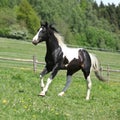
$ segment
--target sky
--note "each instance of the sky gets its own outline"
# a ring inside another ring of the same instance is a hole
[[[108,3],[112,4],[113,3],[117,6],[119,3],[120,5],[120,0],[95,0],[99,5],[101,1],[106,5],[108,5]]]

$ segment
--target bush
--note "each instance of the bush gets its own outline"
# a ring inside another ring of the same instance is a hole
[[[0,36],[3,37],[4,37],[9,34],[10,30],[7,28],[0,28]]]
[[[22,27],[18,24],[14,25],[12,25],[8,28],[4,28],[2,29],[1,27],[0,32],[0,37],[4,37],[16,39],[20,39],[25,40],[31,38],[31,36],[29,34],[27,29],[23,27]]]
[[[102,29],[100,29],[93,27],[88,27],[87,32],[86,30],[86,35],[88,44],[92,46],[93,47],[103,48],[112,49],[116,49],[117,41],[118,38],[117,35],[114,34],[110,32],[106,31]]]

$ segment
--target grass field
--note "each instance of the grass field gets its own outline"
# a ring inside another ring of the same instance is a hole
[[[81,72],[79,72],[73,76],[73,80],[71,85],[69,89],[63,97],[58,97],[57,94],[61,91],[64,86],[65,82],[65,72],[63,71],[59,72],[50,87],[47,93],[46,97],[37,97],[40,91],[39,82],[39,71],[41,71],[44,66],[42,65],[38,65],[36,74],[32,71],[32,63],[17,62],[13,61],[8,61],[0,60],[0,116],[0,120],[120,120],[120,86],[119,77],[115,77],[119,74],[114,73],[114,77],[117,81],[112,80],[106,83],[103,83],[99,81],[92,75],[93,80],[93,84],[90,101],[85,101],[86,89],[86,83]],[[0,38],[0,56],[5,57],[21,58],[26,59],[31,59],[33,55],[36,55],[39,61],[43,61],[45,52],[45,45],[43,44],[37,46],[33,46],[32,44],[27,42],[8,39]],[[103,52],[97,51],[89,51],[94,53],[98,56],[99,60],[105,65],[110,64],[113,69],[120,69],[120,54],[116,53]]]

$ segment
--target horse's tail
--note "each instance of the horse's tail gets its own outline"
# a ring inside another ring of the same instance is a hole
[[[91,70],[93,70],[97,78],[101,81],[107,81],[107,79],[106,79],[100,74],[100,70],[99,63],[97,57],[93,54],[90,53],[91,63]]]

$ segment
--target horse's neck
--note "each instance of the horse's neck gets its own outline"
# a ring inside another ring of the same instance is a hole
[[[54,40],[56,39],[52,37],[50,38],[48,38],[50,39],[46,41],[46,44],[47,52],[50,53],[54,52],[58,47],[59,49],[59,45],[57,41],[58,40]]]

